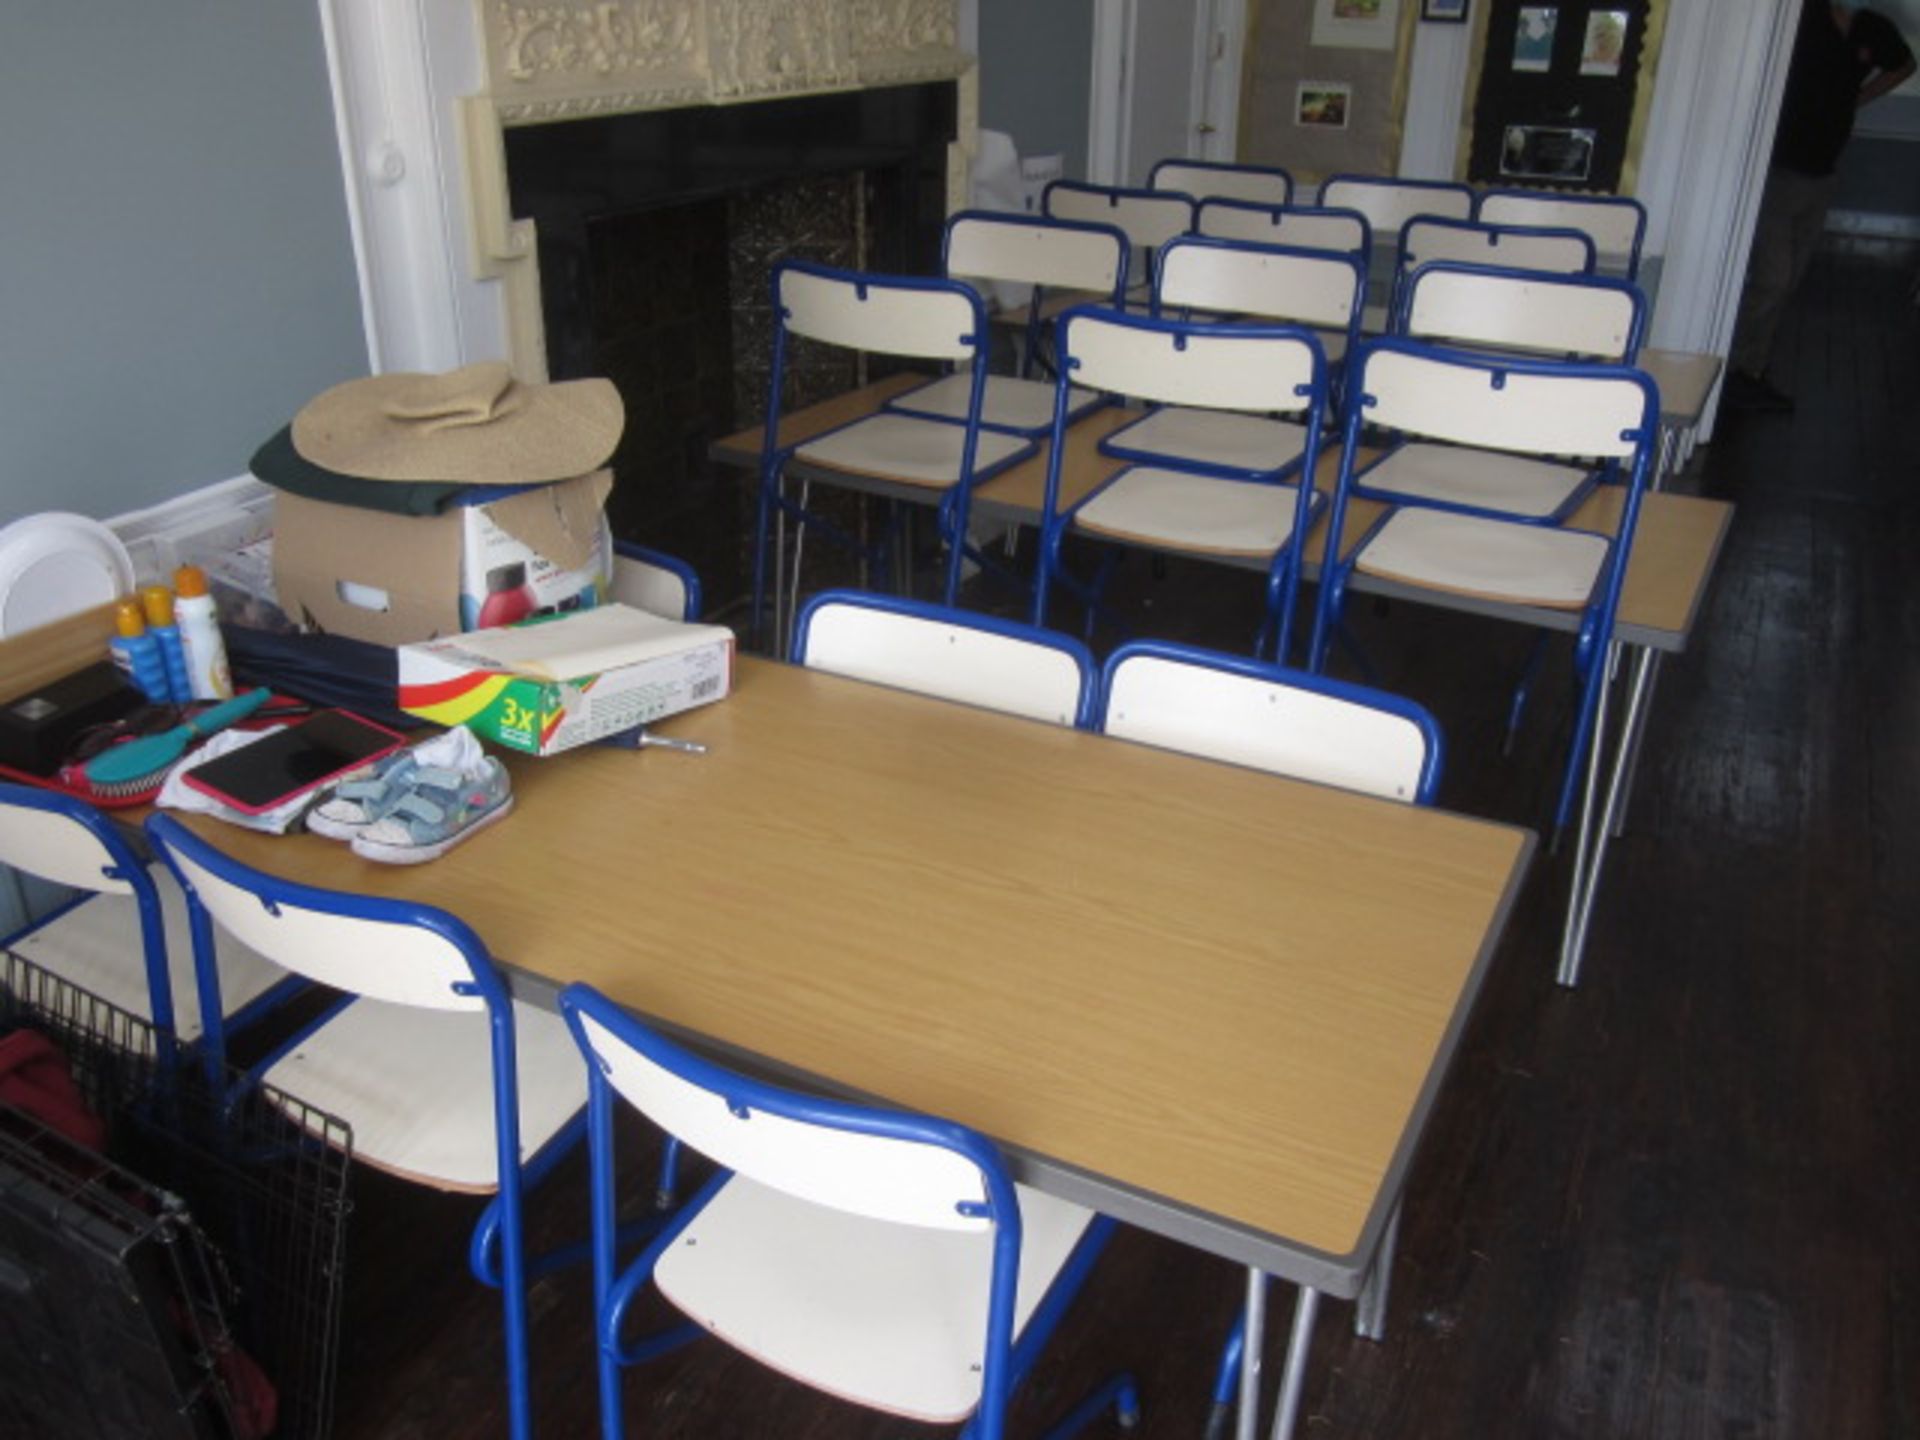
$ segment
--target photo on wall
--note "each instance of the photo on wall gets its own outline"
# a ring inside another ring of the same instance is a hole
[[[1312,0],[1310,44],[1317,47],[1383,50],[1391,51],[1396,48],[1401,0]]]
[[[1614,77],[1619,75],[1625,52],[1630,13],[1622,8],[1590,11],[1583,42],[1579,73],[1584,76]]]
[[[1509,125],[1504,135],[1499,168],[1501,178],[1575,184],[1586,182],[1591,177],[1597,133],[1593,129],[1520,125]]]
[[[1559,6],[1527,5],[1519,8],[1515,32],[1512,69],[1517,72],[1535,73],[1548,71],[1551,66],[1559,15]]]
[[[1348,83],[1309,80],[1300,82],[1297,91],[1294,122],[1297,126],[1342,129],[1347,127],[1352,101],[1352,90]]]

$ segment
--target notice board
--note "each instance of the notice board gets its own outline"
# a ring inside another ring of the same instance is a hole
[[[1480,185],[1629,194],[1658,46],[1662,7],[1654,0],[1483,0],[1483,25],[1466,162],[1466,179]]]
[[[1397,172],[1404,114],[1407,70],[1419,0],[1253,0],[1240,114],[1238,158],[1245,163],[1280,166],[1309,184],[1341,172],[1390,175]]]

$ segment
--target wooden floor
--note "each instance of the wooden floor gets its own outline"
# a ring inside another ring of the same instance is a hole
[[[1551,983],[1566,858],[1536,872],[1444,1093],[1411,1183],[1384,1344],[1353,1338],[1347,1305],[1326,1304],[1306,1386],[1304,1437],[1882,1437],[1920,1434],[1920,884],[1920,446],[1920,349],[1907,255],[1823,255],[1774,372],[1800,399],[1794,418],[1729,416],[1685,483],[1739,504],[1732,541],[1693,648],[1665,668],[1635,802],[1597,910],[1584,987],[1568,994]],[[503,1435],[496,1298],[466,1277],[463,1249],[473,1206],[362,1177],[352,1228],[337,1433],[344,1440]],[[1055,1407],[1112,1367],[1132,1368],[1145,1391],[1144,1437],[1197,1436],[1206,1409],[1211,1353],[1238,1299],[1232,1267],[1141,1234],[1118,1242],[1023,1399],[1016,1433],[1033,1434]],[[1499,756],[1500,711],[1527,637],[1402,606],[1357,615],[1357,630],[1385,680],[1435,707],[1450,743],[1443,805],[1537,825],[1547,812],[1557,724],[1545,705],[1510,761]],[[914,1428],[847,1411],[704,1344],[628,1377],[631,1433],[672,1437],[899,1435]],[[585,1276],[571,1273],[536,1287],[537,1411],[546,1436],[595,1433]],[[1143,630],[1245,642],[1258,601],[1251,587],[1191,568],[1138,566],[1123,586]],[[581,1186],[571,1175],[535,1199],[542,1225],[562,1232],[585,1224]],[[1274,1299],[1275,1356],[1292,1300],[1282,1288]]]

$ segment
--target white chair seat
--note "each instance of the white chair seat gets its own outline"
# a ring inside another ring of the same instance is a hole
[[[153,1019],[137,903],[131,896],[101,892],[14,943],[10,948],[34,965],[122,1009],[149,1021]],[[176,1036],[184,1042],[196,1041],[204,1029],[200,1014],[185,899],[176,880],[163,864],[150,869],[164,918]],[[224,1005],[233,1014],[287,976],[287,972],[229,936],[216,930],[216,951]]]
[[[1394,510],[1359,553],[1356,568],[1374,576],[1476,597],[1556,608],[1578,609],[1586,605],[1608,555],[1609,542],[1600,535],[1497,520],[1411,506]]]
[[[1299,490],[1294,486],[1221,479],[1138,465],[1123,472],[1073,513],[1076,526],[1112,538],[1204,553],[1267,558],[1284,546],[1292,535]]]
[[[884,411],[831,432],[796,448],[796,459],[841,471],[940,489],[953,487],[959,480],[966,426],[947,422]],[[1028,440],[1001,431],[979,430],[974,472],[984,472],[1033,448]]]
[[[659,1260],[654,1276],[662,1293],[689,1316],[762,1364],[827,1393],[903,1417],[935,1423],[952,1423],[968,1416],[979,1403],[992,1237],[985,1231],[946,1231],[880,1221],[822,1206],[736,1175]],[[1016,1339],[1091,1220],[1091,1211],[1016,1186],[1021,1207],[1022,1245],[1014,1333]]]
[[[1557,517],[1587,484],[1591,473],[1581,468],[1502,452],[1411,441],[1398,447],[1375,465],[1356,477],[1356,490],[1366,494],[1501,511],[1542,521]]]
[[[424,1009],[360,997],[266,1073],[264,1082],[351,1126],[356,1160],[438,1189],[487,1193],[499,1188],[489,1024],[483,1013]],[[586,1079],[576,1046],[558,1015],[514,1001],[522,1158],[531,1158],[586,1102]]]
[[[1149,411],[1144,417],[1113,432],[1101,446],[1110,453],[1228,468],[1240,471],[1271,473],[1298,461],[1304,449],[1306,433],[1302,424],[1258,415],[1181,406],[1166,406]]]
[[[982,404],[982,425],[1033,435],[1048,429],[1052,422],[1055,400],[1055,385],[1047,382],[997,375],[987,377]],[[888,409],[908,414],[964,422],[971,399],[971,377],[964,373],[956,373],[900,394],[888,402]],[[1069,390],[1069,419],[1077,418],[1099,403],[1100,397],[1095,391],[1074,387]]]

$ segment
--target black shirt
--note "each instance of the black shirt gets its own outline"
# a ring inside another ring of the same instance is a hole
[[[1898,28],[1879,13],[1866,9],[1856,10],[1844,35],[1832,21],[1828,0],[1806,0],[1784,94],[1772,159],[1775,165],[1814,177],[1831,175],[1852,132],[1860,88],[1871,73],[1902,67],[1912,56]]]

